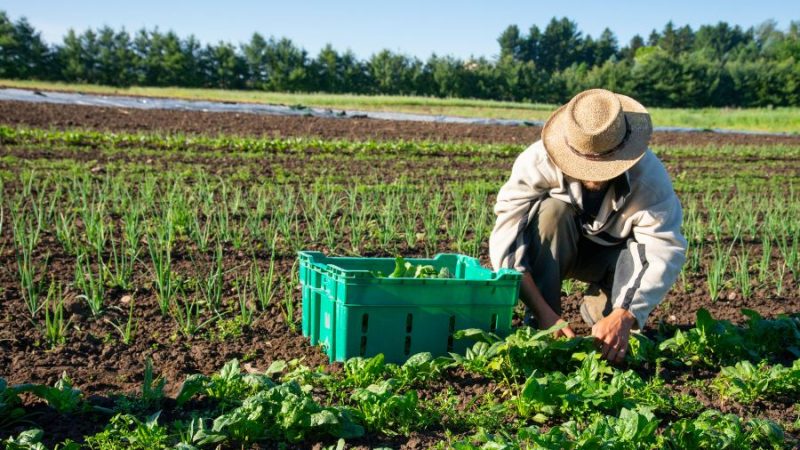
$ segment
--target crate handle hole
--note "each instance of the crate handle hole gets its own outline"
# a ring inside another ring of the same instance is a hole
[[[368,314],[363,314],[362,317],[362,333],[366,333],[368,329]]]
[[[407,314],[406,323],[406,332],[411,334],[413,322],[413,314],[409,313]]]
[[[491,319],[490,326],[490,330],[491,332],[495,332],[497,328],[497,323],[498,315],[496,314],[492,314]]]
[[[410,353],[411,345],[411,336],[406,336],[405,340],[404,353],[407,357]]]
[[[360,345],[360,356],[364,356],[366,354],[367,338],[366,336],[362,336],[361,338]]]

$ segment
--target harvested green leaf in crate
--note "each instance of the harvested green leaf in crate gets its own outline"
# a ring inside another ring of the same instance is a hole
[[[393,272],[387,276],[390,278],[449,278],[453,277],[447,267],[443,267],[438,271],[432,264],[425,265],[421,264],[417,265],[407,261],[400,255],[395,258],[395,268]],[[376,271],[372,273],[379,278],[383,278],[386,276],[380,271]]]

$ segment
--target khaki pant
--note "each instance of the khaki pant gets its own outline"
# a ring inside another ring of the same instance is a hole
[[[580,218],[571,204],[551,198],[547,198],[542,201],[534,223],[528,227],[529,247],[526,265],[543,297],[557,314],[561,315],[561,287],[563,278],[571,278],[595,284],[615,298],[616,290],[627,282],[631,272],[626,263],[633,260],[624,242],[613,246],[604,246],[591,241],[583,235],[580,229]]]

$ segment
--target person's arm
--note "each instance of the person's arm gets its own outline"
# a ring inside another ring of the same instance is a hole
[[[524,272],[528,269],[524,264],[527,247],[523,234],[533,214],[533,209],[538,201],[547,195],[558,175],[556,171],[549,166],[549,161],[541,141],[538,141],[520,154],[514,162],[511,173],[506,183],[500,188],[493,210],[496,216],[495,225],[489,238],[489,254],[492,267],[496,270],[503,268],[511,268]]]
[[[545,300],[541,294],[532,277],[528,272],[524,272],[523,275],[520,288],[520,297],[523,302],[537,319],[537,323],[541,329],[547,329],[564,320],[557,314],[553,310]],[[557,332],[555,336],[575,337],[575,334],[568,325]]]
[[[532,209],[537,201],[544,197],[557,181],[558,173],[550,164],[541,140],[537,142],[520,154],[515,161],[509,178],[499,191],[493,210],[497,217],[494,228],[489,239],[489,250],[491,263],[495,270],[502,268],[513,268],[523,273],[520,294],[520,298],[535,316],[541,327],[548,328],[562,319],[549,307],[536,286],[526,267],[524,255],[529,250],[521,234],[525,232],[527,222],[532,214]],[[568,328],[560,330],[559,335],[574,336],[572,330]]]
[[[619,288],[616,298],[612,299],[614,308],[611,314],[597,323],[592,329],[592,333],[602,348],[603,356],[611,361],[618,362],[623,359],[627,351],[630,332],[633,327],[643,328],[647,318],[653,309],[661,302],[676,279],[685,260],[686,242],[681,232],[682,212],[678,198],[674,194],[666,199],[643,210],[633,226],[633,238],[628,245],[632,258],[632,275],[629,283]]]

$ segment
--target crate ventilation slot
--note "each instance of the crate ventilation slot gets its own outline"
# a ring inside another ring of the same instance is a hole
[[[447,351],[450,352],[453,350],[453,346],[454,340],[453,336],[455,329],[456,316],[452,315],[449,320],[448,336],[447,345]]]

